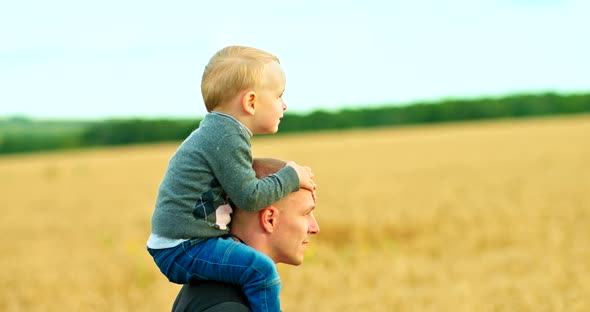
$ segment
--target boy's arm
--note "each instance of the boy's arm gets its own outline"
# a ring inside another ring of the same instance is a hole
[[[227,136],[220,140],[214,150],[214,155],[210,155],[210,164],[216,177],[225,191],[236,205],[242,209],[249,211],[256,211],[265,208],[286,196],[290,193],[299,190],[299,179],[296,170],[290,166],[286,166],[276,173],[262,179],[257,179],[252,166],[253,162],[250,145],[248,141],[238,135]]]

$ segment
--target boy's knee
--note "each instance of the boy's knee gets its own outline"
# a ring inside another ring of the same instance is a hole
[[[276,266],[272,259],[266,255],[261,253],[257,258],[255,266],[257,270],[259,270],[264,277],[266,287],[272,286],[280,283],[280,277]]]

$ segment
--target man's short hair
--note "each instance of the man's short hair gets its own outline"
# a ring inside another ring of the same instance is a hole
[[[252,166],[255,172],[258,179],[261,179],[273,174],[274,174],[286,166],[286,162],[282,160],[271,158],[255,158]]]

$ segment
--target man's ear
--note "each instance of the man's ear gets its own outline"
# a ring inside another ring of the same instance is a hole
[[[263,228],[267,233],[272,233],[277,222],[278,212],[278,211],[275,207],[271,206],[270,206],[261,211],[260,215],[260,221]]]
[[[257,96],[255,92],[251,90],[251,91],[246,92],[242,98],[242,107],[246,113],[250,115],[254,115],[255,111]]]

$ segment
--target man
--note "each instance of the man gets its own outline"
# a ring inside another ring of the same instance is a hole
[[[283,263],[293,265],[300,265],[303,261],[306,247],[310,240],[310,235],[319,233],[320,229],[313,214],[315,206],[315,198],[310,190],[300,189],[261,211],[255,212],[248,212],[235,207],[230,228],[233,237],[269,256],[276,263]],[[249,311],[247,300],[238,287],[213,281],[205,281],[194,284],[183,286],[175,301],[172,312],[189,311],[204,311],[208,312],[223,311]],[[257,178],[262,178],[275,173],[285,166],[286,162],[275,159],[255,159],[253,165]]]

